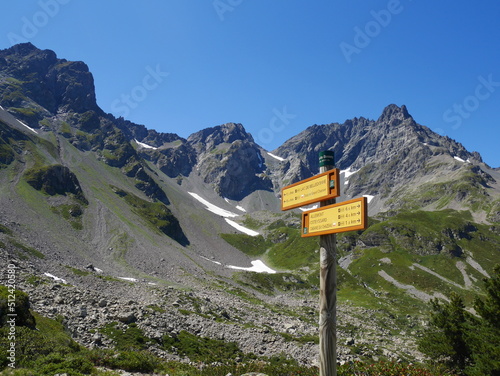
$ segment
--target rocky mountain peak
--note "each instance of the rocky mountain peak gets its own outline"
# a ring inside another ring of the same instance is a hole
[[[236,123],[227,123],[225,124],[214,127],[207,128],[193,134],[188,137],[188,143],[194,145],[198,144],[203,147],[204,150],[210,150],[223,143],[231,143],[237,140],[247,140],[253,142],[253,137],[248,133],[246,131],[242,124]]]
[[[377,122],[387,122],[391,123],[395,120],[399,120],[399,122],[410,119],[413,120],[412,116],[408,112],[407,108],[404,104],[400,107],[394,104],[389,104],[383,111]]]
[[[21,43],[13,46],[3,51],[4,52],[9,55],[18,55],[25,56],[29,54],[34,53],[40,52],[43,50],[40,50],[30,42],[26,42],[28,43]],[[47,50],[45,51],[49,51],[53,53],[53,51]]]
[[[94,80],[87,65],[82,62],[73,62],[58,58],[52,50],[40,50],[30,43],[23,43],[0,51],[0,83],[3,89],[0,98],[0,104],[4,107],[31,107],[35,104],[41,105],[44,109],[52,114],[67,112],[83,113],[87,111],[94,111],[98,113],[102,113],[96,102]]]
[[[255,143],[253,138],[240,123],[227,123],[215,127],[207,128],[188,137],[187,142],[196,152],[197,164],[196,171],[204,183],[212,185],[218,194],[229,199],[240,200],[255,190],[271,190],[272,184],[270,180],[262,176],[266,168],[259,146]]]

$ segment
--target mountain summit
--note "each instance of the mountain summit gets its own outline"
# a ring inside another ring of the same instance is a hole
[[[379,117],[378,122],[392,122],[396,120],[403,121],[409,119],[413,119],[409,113],[405,105],[403,105],[400,107],[394,104],[389,104],[383,111],[381,116]]]
[[[5,107],[12,107],[33,106],[42,111],[35,117],[38,121],[42,120],[42,116],[70,111],[81,113],[88,111],[102,112],[97,105],[93,77],[85,63],[81,62],[71,62],[64,59],[58,59],[52,50],[39,50],[30,43],[25,43],[0,51],[0,66],[2,74],[2,102]],[[34,119],[26,119],[35,125]]]

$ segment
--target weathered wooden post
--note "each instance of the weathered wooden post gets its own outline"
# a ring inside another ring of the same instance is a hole
[[[337,358],[336,307],[337,291],[336,262],[336,233],[367,229],[367,197],[362,197],[335,204],[335,198],[340,196],[340,171],[334,167],[334,156],[332,151],[323,151],[319,155],[320,173],[314,176],[282,188],[281,197],[281,210],[288,210],[319,202],[320,208],[304,211],[302,215],[301,237],[320,236],[320,309],[319,324],[320,346],[320,376],[337,376],[336,362]]]
[[[337,376],[337,335],[336,326],[337,322],[336,307],[337,294],[336,255],[336,234],[320,235],[320,304],[319,325],[320,367],[320,376]],[[320,173],[328,171],[334,168],[334,155],[332,151],[322,151],[319,156]],[[335,198],[320,202],[320,207],[328,206],[335,203]]]

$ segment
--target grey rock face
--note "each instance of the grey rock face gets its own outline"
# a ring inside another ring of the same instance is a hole
[[[190,136],[187,141],[197,152],[197,172],[204,182],[212,185],[221,196],[236,200],[240,200],[253,191],[261,189],[269,191],[272,187],[271,180],[265,177],[264,172],[266,168],[260,149],[254,142],[252,136],[247,133],[241,124],[228,123],[217,127],[205,129]]]
[[[460,175],[473,174],[481,186],[486,186],[491,179],[485,171],[488,169],[477,152],[469,152],[459,143],[447,137],[442,136],[415,122],[405,106],[388,105],[377,121],[357,117],[342,124],[314,125],[290,139],[272,153],[286,159],[279,171],[274,171],[277,179],[289,184],[307,178],[319,172],[318,157],[320,151],[331,150],[335,153],[336,167],[353,173],[341,190],[346,198],[356,197],[363,194],[375,196],[379,202],[377,211],[397,209],[405,204],[401,198],[431,181],[458,181]],[[421,201],[415,204],[423,207],[430,204],[432,200],[427,202]],[[464,201],[464,197],[456,197],[455,201]],[[453,189],[449,188],[448,193],[453,195]]]
[[[58,112],[65,112],[70,109],[78,113],[89,111],[103,112],[97,107],[93,77],[85,63],[81,62],[69,62],[64,59],[58,59],[53,51],[38,49],[30,43],[25,43],[0,51],[0,58],[7,63],[4,69],[9,75],[23,82],[22,93],[54,114]],[[22,96],[17,96],[15,100],[7,100],[9,106],[16,106],[21,104]]]

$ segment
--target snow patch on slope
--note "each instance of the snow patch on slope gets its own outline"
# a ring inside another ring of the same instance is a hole
[[[204,205],[206,206],[206,209],[216,214],[225,218],[227,218],[238,217],[239,215],[230,211],[221,208],[207,201],[197,194],[192,192],[188,192],[189,194]]]
[[[53,279],[54,281],[58,282],[67,283],[67,281],[63,279],[51,274],[46,272],[46,273],[43,274],[48,277]]]
[[[275,155],[269,152],[267,154],[272,157],[280,161],[285,161],[285,159]]]
[[[454,156],[454,159],[463,163],[471,163],[470,160],[471,159],[464,160],[461,158],[457,156]]]
[[[237,209],[243,212],[247,212],[246,209],[239,205],[236,205],[236,209]],[[228,204],[232,204],[231,203],[229,199],[224,197],[224,199]]]
[[[31,131],[36,134],[38,134],[38,132],[34,129],[30,127],[26,124],[23,122],[19,120],[17,120],[19,123]]]
[[[313,204],[313,205],[305,207],[300,207],[299,209],[304,212],[305,211],[307,211],[319,208],[319,204]]]
[[[214,263],[218,265],[221,265],[222,267],[222,263],[217,261],[211,260],[208,258],[203,256],[199,256],[202,258],[206,260]]]
[[[215,264],[226,267],[230,269],[247,271],[261,273],[265,273],[274,274],[277,272],[276,271],[268,267],[263,261],[259,260],[255,260],[251,262],[252,266],[253,267],[242,267],[231,265],[223,265],[221,262],[215,261],[203,256],[200,257]]]
[[[274,274],[277,272],[266,265],[260,260],[255,260],[250,263],[252,263],[252,267],[241,267],[229,265],[227,267],[231,269],[249,271],[253,272],[264,273]]]
[[[155,147],[154,147],[150,145],[140,142],[136,139],[133,140],[137,143],[137,144],[143,148],[151,149],[155,150],[159,148]]]
[[[340,173],[342,175],[344,175],[344,185],[346,185],[349,183],[349,179],[348,178],[352,175],[358,172],[360,170],[351,170],[351,167],[349,167],[349,168],[345,170],[341,170]]]
[[[370,195],[364,195],[362,196],[367,198],[367,203],[370,203],[374,198],[374,196]]]
[[[118,277],[119,279],[132,282],[138,282],[138,280],[134,278],[126,277]]]
[[[225,218],[225,221],[230,225],[239,231],[251,236],[258,236],[259,234],[259,233],[253,230],[247,228],[227,218]]]
[[[256,236],[260,234],[253,230],[247,228],[227,218],[237,217],[240,215],[221,208],[207,201],[197,194],[192,192],[188,192],[189,194],[204,205],[205,205],[206,209],[217,215],[224,217],[225,221],[230,225],[239,231],[252,236]],[[240,206],[235,207],[240,211],[247,212],[244,208]],[[225,199],[228,203],[230,202],[226,199]]]
[[[352,175],[358,172],[360,170],[351,170],[351,167],[349,167],[349,168],[345,170],[342,170],[341,169],[340,174],[344,174],[344,178],[346,179],[348,178]]]

